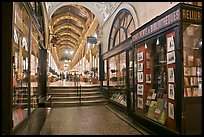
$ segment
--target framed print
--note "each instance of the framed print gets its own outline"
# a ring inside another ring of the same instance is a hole
[[[174,68],[168,68],[168,82],[174,82]]]
[[[149,89],[149,90],[148,94],[147,99],[152,99],[152,97],[155,91],[155,89]]]
[[[190,76],[191,75],[191,71],[190,67],[184,67],[184,76]]]
[[[150,61],[147,60],[146,63],[146,68],[150,68]]]
[[[138,83],[143,82],[143,72],[137,72]]]
[[[143,108],[143,98],[138,97],[138,103],[137,104],[138,108],[144,109]]]
[[[146,59],[150,59],[150,53],[148,52],[146,52]]]
[[[146,74],[146,83],[151,83],[151,74]]]
[[[174,105],[173,104],[169,102],[168,105],[168,116],[173,119],[174,119]]]
[[[143,52],[139,52],[141,53],[137,53],[137,59],[138,61],[142,61],[143,59]]]
[[[146,102],[145,106],[146,104],[146,106],[150,106],[151,101],[147,99]]]
[[[191,67],[191,71],[189,72],[191,72],[191,76],[196,76],[196,67]]]
[[[144,85],[142,84],[137,84],[137,94],[139,95],[143,95],[144,87]]]
[[[173,51],[175,49],[174,38],[172,34],[171,36],[167,38],[167,52]]]
[[[175,63],[175,51],[174,51],[167,53],[167,64],[171,64]]]
[[[138,71],[143,71],[143,63],[138,63]]]
[[[174,92],[175,94],[174,89],[174,84],[168,84],[168,98],[174,100]]]

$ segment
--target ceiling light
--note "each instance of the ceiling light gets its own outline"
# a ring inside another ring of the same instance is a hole
[[[71,51],[70,50],[70,54],[73,54],[75,52]]]

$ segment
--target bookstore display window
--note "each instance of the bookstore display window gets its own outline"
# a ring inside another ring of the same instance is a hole
[[[28,29],[29,23],[29,19],[30,21],[28,14],[25,9],[22,3],[15,3],[14,6],[14,15],[13,44],[14,53],[13,54],[13,128],[14,128],[25,119],[28,115],[28,66],[28,62],[29,56],[28,51],[28,47],[29,27]]]
[[[170,30],[169,32],[159,35],[137,45],[135,49],[136,74],[135,81],[136,82],[135,107],[136,112],[142,114],[146,117],[158,123],[166,126],[174,130],[176,125],[175,120],[175,63],[175,40],[174,42],[175,32]]]
[[[202,96],[202,25],[191,24],[189,23],[184,23],[183,26],[183,50],[184,70],[184,97],[195,97]]]
[[[126,102],[127,98],[126,91],[126,52],[124,52],[119,54],[118,54],[112,57],[108,60],[109,62],[109,67],[108,65],[109,71],[109,88],[110,100],[116,102],[125,106],[127,105]]]
[[[31,74],[30,78],[31,86],[30,92],[31,100],[31,111],[33,111],[37,105],[37,98],[38,76],[38,70],[37,72],[38,66],[38,53],[39,49],[38,42],[38,38],[39,32],[38,34],[37,30],[33,24],[32,25],[32,41],[30,42],[32,42],[31,46],[32,44],[31,51]]]

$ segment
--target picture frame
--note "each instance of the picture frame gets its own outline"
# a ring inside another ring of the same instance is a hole
[[[138,63],[138,71],[143,71],[143,63]]]
[[[168,68],[168,82],[174,82],[174,68],[172,67],[170,68]]]
[[[137,72],[137,75],[138,83],[143,82],[143,72]]]
[[[174,88],[174,84],[168,84],[168,98],[174,100],[175,93]]]
[[[184,67],[184,76],[190,76],[191,75],[191,71],[190,67]]]
[[[137,95],[143,95],[144,89],[144,85],[142,84],[137,84]]]
[[[174,119],[174,104],[173,104],[170,102],[168,102],[168,116],[172,119]]]
[[[146,68],[148,68],[149,70],[150,66],[150,61],[147,60],[146,63]]]
[[[175,63],[175,51],[174,51],[167,53],[167,64],[171,64]]]
[[[137,102],[137,107],[143,109],[143,98],[138,97]]]
[[[150,53],[148,52],[146,52],[146,59],[150,59]]]
[[[151,83],[151,74],[146,74],[146,83]]]
[[[167,38],[167,52],[169,52],[175,50],[174,36],[172,34],[171,36]]]
[[[143,61],[143,52],[139,52],[138,54],[137,52],[137,61]]]

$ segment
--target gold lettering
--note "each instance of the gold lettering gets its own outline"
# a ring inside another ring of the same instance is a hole
[[[186,10],[183,10],[182,14],[183,12],[183,17],[185,20],[186,16]]]

